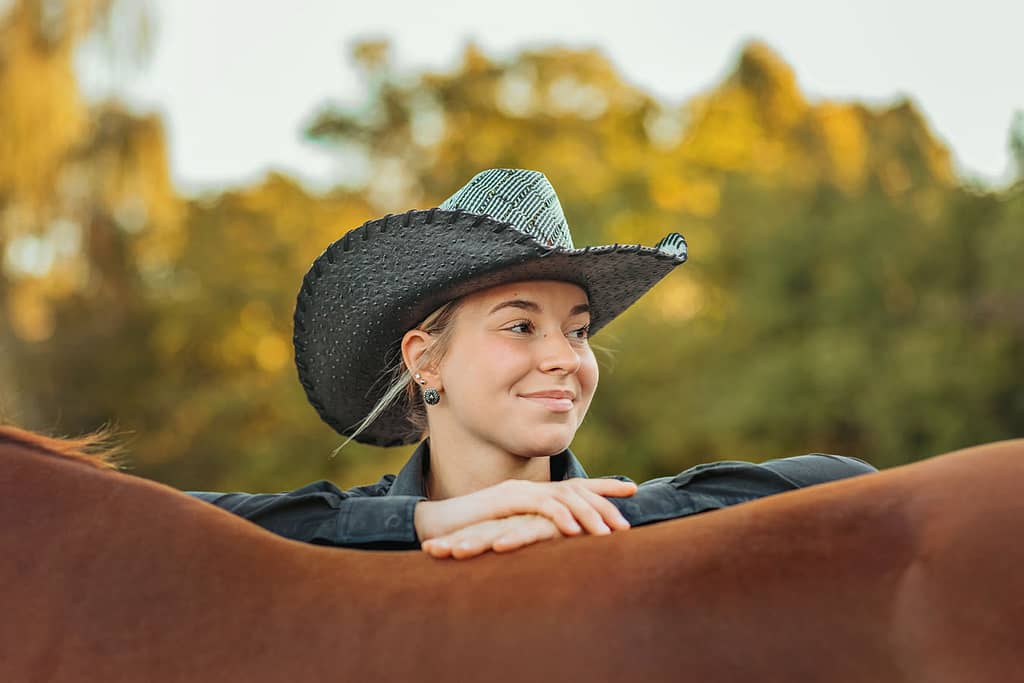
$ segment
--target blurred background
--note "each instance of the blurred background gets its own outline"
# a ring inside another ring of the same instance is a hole
[[[129,471],[185,489],[282,491],[325,477],[347,488],[398,470],[413,448],[380,449],[353,443],[331,458],[341,440],[307,404],[292,361],[291,318],[299,284],[314,257],[346,231],[385,213],[435,206],[480,169],[499,166],[541,169],[556,187],[578,244],[653,243],[673,229],[687,236],[691,259],[598,335],[601,387],[572,447],[592,476],[621,472],[639,481],[717,459],[761,460],[810,452],[852,454],[884,469],[981,442],[1024,436],[1024,80],[1024,11],[1018,3],[975,2],[964,16],[923,3],[724,2],[711,6],[637,0],[626,5],[518,1],[507,7],[465,2],[283,3],[114,0],[0,0],[0,421],[66,437],[113,423],[127,447]]]

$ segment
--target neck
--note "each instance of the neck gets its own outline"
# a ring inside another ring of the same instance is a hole
[[[430,435],[429,446],[430,466],[426,481],[430,500],[440,500],[462,496],[499,483],[508,479],[524,479],[534,481],[551,481],[550,456],[528,457],[513,455],[493,444],[473,439],[466,435],[459,437],[446,432]]]

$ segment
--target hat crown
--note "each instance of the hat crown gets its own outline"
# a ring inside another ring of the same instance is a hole
[[[542,244],[553,247],[574,248],[569,228],[555,190],[544,174],[537,171],[521,169],[488,169],[477,174],[469,182],[441,204],[439,208],[446,210],[458,210],[478,214],[485,214],[499,221],[510,224],[519,231],[532,237]]]

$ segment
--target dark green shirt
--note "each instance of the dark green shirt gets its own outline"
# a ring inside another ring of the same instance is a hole
[[[421,545],[414,526],[414,507],[425,499],[425,477],[429,470],[429,439],[423,440],[397,475],[385,474],[377,483],[343,490],[323,479],[290,492],[254,494],[244,493],[186,492],[247,519],[283,537],[316,544],[372,549],[418,549]],[[873,466],[857,458],[817,453],[766,461],[760,464],[738,461],[722,461],[697,465],[676,475],[657,478],[641,483],[633,497],[608,497],[633,527],[695,514],[811,485],[877,471]],[[573,453],[568,449],[550,458],[551,481],[589,477]],[[610,475],[618,480],[633,481],[623,475]]]

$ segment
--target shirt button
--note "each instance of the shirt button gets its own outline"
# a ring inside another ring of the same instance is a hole
[[[386,519],[385,524],[386,527],[391,529],[396,528],[400,525],[401,521],[400,517],[397,515],[391,515]]]

